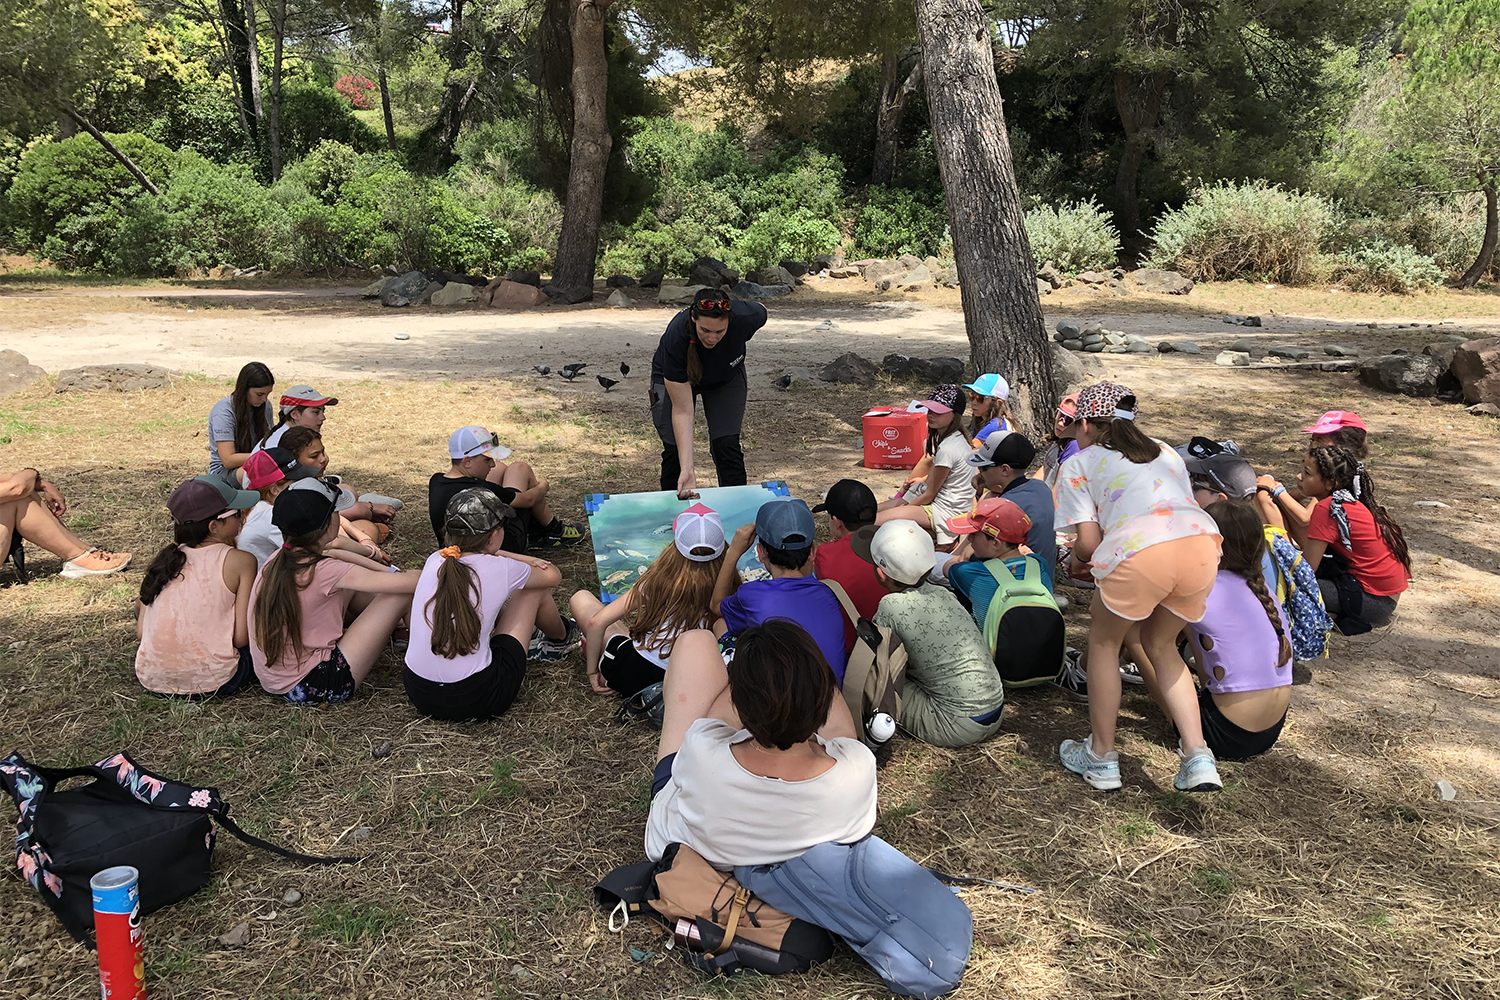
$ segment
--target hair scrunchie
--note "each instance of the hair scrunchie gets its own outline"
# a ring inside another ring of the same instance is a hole
[[[455,545],[451,545],[443,548],[439,550],[439,554],[446,558],[458,559],[461,554],[460,548]]]

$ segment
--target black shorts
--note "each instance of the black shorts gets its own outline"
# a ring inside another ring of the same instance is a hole
[[[598,666],[599,671],[610,688],[622,695],[629,697],[649,686],[664,681],[665,670],[639,652],[628,635],[618,634],[607,638]]]
[[[668,784],[671,778],[673,765],[676,754],[675,752],[659,760],[654,767],[651,794],[652,799]]]
[[[499,717],[514,703],[525,677],[527,651],[516,638],[504,632],[490,638],[491,661],[485,668],[457,681],[446,683],[427,680],[404,666],[402,676],[406,692],[414,707],[422,714],[432,718],[450,721],[483,721]]]
[[[349,665],[341,650],[335,645],[329,657],[310,670],[301,680],[282,696],[288,701],[297,704],[341,703],[349,700],[355,692],[356,684]]]
[[[225,697],[236,693],[255,677],[253,662],[249,647],[237,647],[238,659],[235,673],[217,689],[211,692],[180,694],[164,692],[154,692],[165,697],[189,700],[205,700],[210,698]]]
[[[1200,721],[1206,743],[1218,760],[1242,761],[1266,752],[1275,744],[1283,728],[1286,719],[1285,715],[1272,726],[1259,732],[1251,732],[1241,728],[1226,718],[1216,706],[1209,691],[1203,688],[1199,693]]]

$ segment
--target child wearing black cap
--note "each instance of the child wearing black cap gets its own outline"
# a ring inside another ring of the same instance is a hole
[[[851,548],[852,533],[865,526],[874,524],[878,502],[872,490],[862,482],[843,478],[828,491],[824,502],[812,508],[813,512],[828,512],[832,541],[817,546],[814,556],[814,570],[818,579],[838,583],[849,597],[861,617],[872,621],[880,601],[886,591],[877,578],[872,565],[858,556]],[[845,653],[853,650],[856,639],[856,625],[845,615]]]
[[[250,596],[251,651],[256,673],[264,690],[294,703],[334,703],[348,700],[372,668],[397,625],[408,615],[418,580],[417,573],[379,572],[325,557],[324,551],[338,535],[339,522],[335,515],[336,489],[316,480],[303,481],[314,488],[289,488],[278,496],[273,506],[273,523],[284,534],[283,548],[264,565]],[[346,615],[353,613],[354,619],[345,626]]]
[[[1027,477],[1026,473],[1037,456],[1036,448],[1028,438],[1018,432],[1000,431],[991,435],[966,457],[966,464],[976,471],[973,481],[976,489],[983,495],[1009,500],[1021,509],[1031,521],[1024,545],[1043,563],[1045,585],[1050,590],[1053,584],[1053,568],[1050,556],[1056,547],[1054,526],[1055,506],[1051,489],[1041,480]]]

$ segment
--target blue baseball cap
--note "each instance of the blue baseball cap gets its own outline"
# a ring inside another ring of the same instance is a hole
[[[813,543],[816,527],[812,512],[803,500],[794,498],[778,498],[762,504],[757,513],[755,522],[757,538],[765,545],[780,549],[798,549],[808,547]]]
[[[986,373],[977,377],[974,382],[965,385],[964,389],[968,389],[981,396],[998,398],[1002,400],[1008,400],[1010,390],[1008,383],[1002,376],[992,373]]]

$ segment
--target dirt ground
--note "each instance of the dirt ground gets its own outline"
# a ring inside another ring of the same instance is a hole
[[[583,494],[653,489],[658,448],[643,404],[651,351],[670,310],[579,307],[505,315],[477,311],[386,310],[331,288],[66,287],[0,283],[0,341],[52,372],[81,363],[153,361],[185,373],[167,390],[58,396],[47,380],[0,400],[0,468],[40,466],[70,497],[70,524],[92,542],[138,553],[120,578],[60,581],[55,558],[31,551],[39,578],[24,588],[0,569],[0,713],[7,744],[44,763],[75,764],[126,748],[148,768],[220,787],[246,829],[310,852],[368,853],[356,868],[313,869],[282,863],[221,837],[215,881],[194,897],[146,919],[148,978],[153,997],[479,997],[881,997],[876,978],[847,952],[805,977],[710,983],[676,961],[653,925],[609,935],[589,893],[600,874],[639,856],[653,734],[615,724],[611,705],[587,694],[578,657],[536,669],[512,712],[491,725],[449,726],[416,717],[403,696],[393,655],[351,705],[298,711],[254,694],[202,705],[155,699],[134,684],[131,603],[148,560],[167,539],[164,495],[205,464],[204,416],[245,360],[268,362],[283,386],[306,380],[342,398],[324,429],[334,469],[359,486],[407,498],[392,548],[399,563],[416,565],[432,548],[423,495],[452,426],[484,422],[551,479],[556,505],[579,520]],[[1106,374],[1138,390],[1145,429],[1174,443],[1196,433],[1233,438],[1261,470],[1291,478],[1306,441],[1297,431],[1325,408],[1355,408],[1371,426],[1373,481],[1412,544],[1415,578],[1392,625],[1360,639],[1334,638],[1331,656],[1297,689],[1282,742],[1263,759],[1225,766],[1225,792],[1192,797],[1173,792],[1170,730],[1144,696],[1128,691],[1120,729],[1126,788],[1116,796],[1093,794],[1056,764],[1056,741],[1086,732],[1086,711],[1057,692],[1028,690],[1011,699],[1002,736],[979,747],[947,751],[904,742],[881,779],[879,834],[931,866],[1036,887],[1035,894],[966,888],[976,921],[976,950],[959,997],[1492,997],[1500,994],[1494,906],[1500,895],[1500,565],[1499,424],[1451,406],[1373,392],[1347,374],[1215,368],[1213,350],[1245,335],[1275,344],[1417,349],[1446,332],[1495,328],[1496,296],[1359,297],[1234,285],[1201,287],[1185,300],[1066,291],[1047,297],[1049,321],[1068,314],[1152,337],[1198,340],[1206,356],[1105,356]],[[858,416],[870,405],[910,399],[926,387],[887,382],[870,391],[800,380],[785,394],[769,385],[787,367],[815,368],[840,353],[967,354],[954,295],[936,291],[917,302],[816,287],[771,305],[771,322],[752,343],[746,444],[752,478],[783,479],[809,499],[846,474],[889,489],[901,474],[859,470]],[[79,997],[93,992],[92,957],[67,939],[27,886],[15,877],[0,888],[0,997]],[[621,360],[633,371],[616,390],[529,375],[531,365],[575,361],[614,376]],[[596,585],[588,548],[559,554],[566,592]],[[1067,619],[1075,646],[1088,628],[1077,591]],[[1263,314],[1262,329],[1223,325],[1223,312]],[[228,949],[217,938],[247,920],[250,944]],[[1432,784],[1445,777],[1459,792],[1455,803],[1436,802]]]

